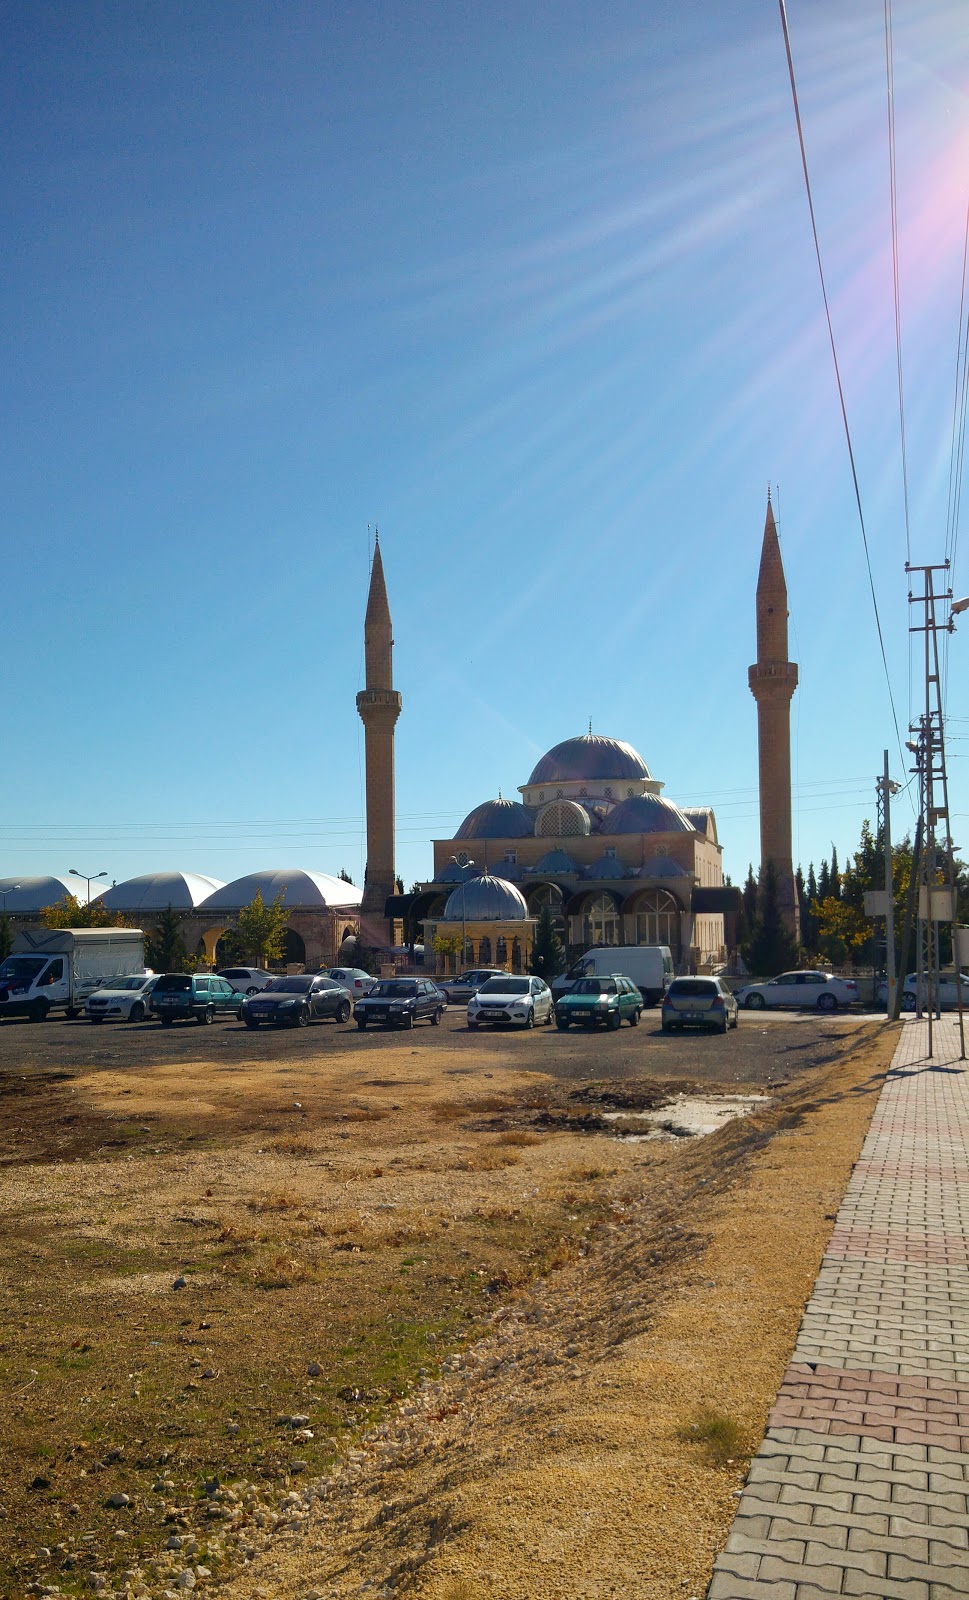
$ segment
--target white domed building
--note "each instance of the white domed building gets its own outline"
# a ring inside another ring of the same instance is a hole
[[[669,944],[679,970],[708,968],[726,958],[725,916],[731,913],[737,893],[723,885],[722,856],[712,808],[681,808],[667,798],[640,754],[629,743],[589,732],[558,743],[542,757],[519,790],[521,801],[485,800],[469,813],[452,839],[434,841],[434,879],[422,885],[414,910],[425,926],[426,964],[432,969],[435,940],[442,955],[442,928],[453,920],[447,908],[462,890],[470,902],[475,882],[503,880],[521,904],[521,926],[532,928],[543,907],[549,905],[570,958],[595,945]],[[495,955],[497,917],[465,918],[468,930],[461,964],[504,965]]]
[[[311,969],[336,963],[343,942],[359,933],[359,914],[363,891],[359,887],[324,872],[293,868],[258,870],[217,888],[197,906],[195,916],[205,957],[210,963],[219,960],[218,941],[236,925],[239,912],[260,894],[267,905],[280,896],[286,915],[283,960],[288,964],[302,964]]]

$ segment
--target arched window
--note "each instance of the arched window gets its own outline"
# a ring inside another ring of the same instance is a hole
[[[584,908],[582,916],[582,932],[583,942],[588,945],[618,945],[620,941],[620,921],[615,902],[610,894],[604,893],[591,898]]]
[[[479,942],[479,949],[478,960],[480,965],[485,966],[491,966],[491,942],[489,936],[483,936]]]
[[[496,964],[500,967],[504,967],[507,961],[507,946],[505,936],[498,936],[496,940],[495,959]]]
[[[511,966],[513,972],[520,973],[522,969],[522,958],[521,945],[519,939],[515,936],[512,946]]]
[[[634,941],[637,945],[668,945],[675,951],[679,945],[680,925],[680,907],[674,896],[664,889],[647,893],[637,899],[635,910],[632,917]]]
[[[537,837],[563,837],[588,835],[591,826],[587,811],[577,802],[564,800],[550,803],[539,815],[535,830]]]
[[[557,921],[561,921],[563,913],[563,893],[559,886],[553,883],[543,883],[538,885],[528,893],[528,907],[529,915],[537,918],[546,906],[550,908],[553,918]]]

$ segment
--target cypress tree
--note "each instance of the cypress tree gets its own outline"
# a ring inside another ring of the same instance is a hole
[[[774,976],[797,962],[797,946],[781,917],[778,901],[776,870],[769,861],[763,874],[759,898],[757,923],[750,947],[750,964],[753,971],[760,976]]]
[[[564,970],[566,963],[564,950],[556,930],[550,907],[546,904],[542,907],[537,923],[533,942],[531,970],[533,975],[543,978],[547,983]]]

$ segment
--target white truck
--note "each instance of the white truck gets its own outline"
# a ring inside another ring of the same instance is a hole
[[[52,1009],[63,1009],[69,1019],[79,1015],[89,994],[101,984],[105,978],[145,971],[144,933],[136,928],[52,929],[28,929],[14,936],[11,952],[0,965],[0,1018],[26,1015],[32,1023],[44,1021]]]
[[[639,988],[647,1005],[653,1005],[662,999],[674,975],[671,951],[667,946],[604,946],[590,949],[569,968],[567,972],[553,980],[551,987],[555,997],[568,991],[579,977],[620,974],[630,978]]]

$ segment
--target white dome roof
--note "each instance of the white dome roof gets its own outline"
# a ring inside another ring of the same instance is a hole
[[[4,896],[6,911],[11,916],[35,912],[61,901],[70,894],[82,904],[87,904],[87,884],[85,879],[45,875],[39,876],[15,875],[0,879],[0,893]],[[100,886],[92,881],[92,900],[99,898]]]
[[[462,884],[451,893],[445,905],[443,919],[449,921],[504,921],[525,919],[528,915],[527,905],[521,893],[513,884],[501,878],[483,874]]]
[[[109,908],[134,911],[164,911],[169,905],[175,910],[191,910],[224,885],[222,880],[207,875],[178,871],[165,871],[134,877],[107,889],[101,898],[103,904]]]
[[[305,909],[319,909],[329,907],[352,908],[360,905],[363,895],[361,888],[325,873],[298,869],[269,869],[251,873],[219,888],[198,907],[203,910],[237,910],[251,903],[257,893],[261,893],[264,902],[269,903],[281,896],[286,910]]]

